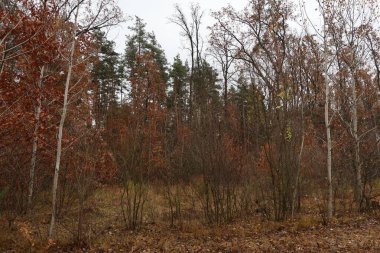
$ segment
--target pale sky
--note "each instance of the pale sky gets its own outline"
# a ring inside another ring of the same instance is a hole
[[[188,52],[185,48],[187,41],[180,36],[180,28],[176,25],[169,22],[169,18],[175,13],[174,9],[174,5],[178,3],[189,18],[189,11],[191,3],[199,3],[204,12],[202,28],[201,34],[205,42],[204,49],[207,47],[208,31],[207,27],[212,25],[216,22],[210,15],[212,11],[217,11],[229,4],[237,10],[242,10],[248,4],[249,0],[117,0],[119,5],[125,16],[133,17],[136,16],[142,18],[147,25],[146,28],[148,32],[154,31],[157,40],[164,50],[168,61],[172,62],[174,57],[179,53],[182,59],[188,58]],[[126,36],[129,32],[128,26],[133,25],[133,20],[130,20],[112,29],[108,34],[108,38],[116,42],[116,51],[120,53],[124,53]],[[296,12],[300,10],[298,5],[301,1],[305,3],[305,7],[310,18],[316,23],[321,20],[316,11],[316,0],[283,0],[293,2]]]
[[[210,15],[211,11],[217,11],[229,4],[239,11],[244,8],[248,2],[248,0],[201,0],[197,1],[185,0],[118,0],[120,7],[126,16],[138,16],[144,20],[147,25],[147,31],[152,31],[155,33],[157,40],[164,50],[168,60],[170,63],[179,52],[183,58],[187,56],[187,52],[184,48],[186,41],[180,37],[180,30],[176,25],[169,22],[168,18],[174,14],[174,6],[177,2],[187,14],[190,4],[194,2],[199,4],[204,12],[202,37],[207,41],[207,26],[210,26],[215,23],[213,18]],[[108,35],[108,38],[116,42],[116,46],[117,52],[122,53],[125,47],[125,37],[128,32],[128,26],[132,26],[133,22],[129,21],[111,30]]]

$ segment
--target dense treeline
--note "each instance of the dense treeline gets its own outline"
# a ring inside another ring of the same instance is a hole
[[[209,46],[204,50],[200,30],[204,14],[198,5],[191,5],[189,16],[177,5],[170,20],[180,28],[190,53],[187,61],[178,56],[169,63],[154,34],[146,30],[144,21],[136,17],[130,31],[123,54],[115,53],[115,44],[107,39],[103,29],[122,21],[120,11],[112,1],[99,1],[96,7],[86,8],[90,1],[4,1],[0,3],[0,210],[9,217],[32,212],[35,206],[51,200],[45,193],[53,189],[50,233],[52,237],[56,217],[63,217],[66,206],[79,202],[78,239],[82,237],[83,205],[100,183],[121,184],[123,191],[120,207],[126,226],[132,229],[138,228],[144,221],[149,188],[158,187],[166,201],[171,224],[175,224],[190,216],[184,205],[190,201],[203,212],[196,217],[208,223],[224,223],[259,212],[270,219],[281,220],[295,217],[305,203],[315,202],[325,220],[347,209],[363,211],[378,207],[380,155],[380,135],[378,124],[380,117],[380,68],[378,18],[374,1],[317,1],[322,24],[319,28],[312,25],[306,12],[296,13],[294,8],[283,1],[263,0],[250,0],[243,12],[227,7],[213,14],[216,22],[209,30]],[[298,13],[305,18],[302,25],[295,25]]]

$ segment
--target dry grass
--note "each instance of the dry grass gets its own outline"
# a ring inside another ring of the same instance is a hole
[[[321,243],[326,243],[333,233],[339,233],[343,236],[342,245],[333,245],[349,249],[364,249],[362,245],[350,245],[350,236],[360,238],[371,245],[370,249],[378,249],[375,242],[380,240],[380,229],[377,221],[376,214],[356,217],[344,216],[331,222],[329,226],[321,226],[322,220],[318,215],[318,211],[312,201],[307,201],[306,212],[298,217],[294,221],[278,222],[267,221],[259,215],[225,225],[213,226],[202,223],[202,213],[199,206],[194,206],[193,201],[194,196],[184,196],[183,210],[184,218],[173,227],[169,226],[169,210],[161,190],[157,187],[149,189],[144,225],[139,231],[133,232],[125,229],[120,208],[121,188],[113,186],[99,188],[91,198],[86,202],[85,209],[84,244],[74,244],[78,206],[74,203],[58,221],[54,242],[46,240],[50,216],[49,204],[45,203],[35,207],[33,215],[17,217],[13,224],[9,227],[6,219],[0,219],[0,252],[110,252],[140,252],[144,250],[148,252],[204,252],[208,251],[213,252],[240,252],[275,251],[280,249],[294,251],[298,248],[305,252],[321,252],[317,250]],[[319,243],[315,244],[306,241],[312,236]],[[187,188],[184,192],[191,195],[191,190]]]

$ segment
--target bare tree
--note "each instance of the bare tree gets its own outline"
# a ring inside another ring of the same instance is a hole
[[[225,30],[221,29],[219,24],[215,24],[212,28],[211,26],[210,45],[211,45],[210,52],[212,56],[217,62],[220,66],[222,71],[223,79],[223,94],[224,102],[225,116],[227,115],[228,93],[228,85],[230,80],[236,72],[231,72],[231,68],[234,61],[234,57],[232,56],[229,48],[231,43],[232,37]]]
[[[68,62],[68,69],[65,84],[64,98],[60,122],[58,130],[56,159],[55,170],[52,189],[52,213],[49,231],[49,238],[52,238],[54,230],[56,217],[56,210],[57,194],[58,182],[62,150],[63,130],[69,102],[69,90],[73,72],[73,69],[76,63],[75,56],[75,52],[78,36],[91,31],[115,25],[121,22],[120,10],[116,6],[112,0],[102,0],[97,3],[95,11],[91,9],[92,1],[78,0],[73,3],[68,3],[71,10],[67,12],[69,17],[73,14],[72,29],[70,34],[71,38],[71,44]],[[87,12],[85,16],[81,21],[80,9],[83,7]]]
[[[189,86],[189,101],[190,119],[191,121],[193,110],[193,96],[194,76],[194,72],[195,68],[199,68],[201,61],[201,42],[200,29],[203,13],[200,8],[200,6],[196,4],[191,4],[191,21],[188,20],[185,14],[179,5],[175,5],[175,13],[169,20],[173,23],[179,26],[181,30],[181,35],[185,37],[188,41],[191,60],[191,64]]]
[[[370,53],[371,49],[366,46],[366,33],[362,31],[372,27],[377,18],[377,14],[373,7],[376,6],[376,2],[371,0],[355,1],[351,0],[346,0],[329,8],[334,8],[334,14],[331,18],[330,23],[330,32],[333,39],[331,45],[338,63],[337,70],[341,73],[347,73],[339,83],[339,87],[346,87],[341,90],[342,99],[346,100],[350,108],[345,108],[341,104],[339,115],[353,141],[353,162],[356,180],[355,193],[355,197],[359,210],[361,210],[365,193],[363,175],[364,177],[361,154],[361,143],[363,139],[368,133],[375,129],[364,130],[361,126],[361,120],[364,116],[359,113],[363,98],[362,84],[360,72],[368,66],[369,70],[374,67],[368,65],[369,59],[367,55]],[[344,114],[350,115],[347,118]]]
[[[323,1],[317,0],[318,8],[322,18],[322,23],[321,28],[316,27],[311,21],[305,8],[305,2],[302,2],[303,15],[306,17],[308,22],[306,23],[304,28],[306,33],[309,35],[310,27],[313,32],[318,37],[322,44],[322,51],[320,60],[322,65],[321,70],[324,76],[325,95],[324,114],[324,119],[326,135],[327,149],[326,159],[327,173],[328,192],[327,209],[327,213],[328,219],[331,219],[333,215],[333,196],[332,173],[332,149],[331,126],[332,118],[330,115],[330,85],[331,87],[330,75],[329,73],[333,62],[333,58],[330,51],[329,44],[329,30],[331,23],[331,19],[333,14],[333,10],[331,5],[331,1]]]

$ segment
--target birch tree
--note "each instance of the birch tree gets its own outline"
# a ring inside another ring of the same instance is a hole
[[[332,147],[331,126],[332,118],[330,114],[330,87],[331,85],[329,73],[333,62],[330,51],[329,44],[329,28],[331,24],[331,19],[333,15],[332,1],[325,1],[317,0],[319,14],[322,19],[321,27],[317,27],[310,19],[305,7],[305,2],[302,3],[303,14],[306,22],[304,27],[306,34],[311,36],[315,34],[322,44],[322,49],[320,63],[321,61],[321,71],[324,76],[325,103],[324,104],[324,123],[325,125],[327,150],[326,155],[327,179],[328,188],[327,215],[328,219],[331,219],[333,215],[333,196],[332,173]]]
[[[364,186],[364,181],[363,162],[361,156],[361,144],[365,136],[376,129],[364,129],[361,121],[364,115],[360,115],[363,101],[363,78],[361,73],[367,72],[367,69],[374,69],[367,63],[372,61],[368,55],[370,55],[371,49],[367,47],[365,33],[368,28],[373,26],[377,19],[377,15],[375,10],[376,1],[368,0],[359,1],[351,0],[345,0],[333,6],[334,10],[334,14],[331,18],[330,23],[330,32],[332,39],[331,47],[337,63],[336,68],[341,77],[337,82],[339,82],[338,88],[341,96],[340,100],[345,102],[348,108],[341,104],[337,109],[341,120],[353,142],[353,165],[355,173],[355,200],[360,211],[365,197]]]
[[[52,189],[52,212],[49,230],[49,238],[52,238],[55,226],[56,216],[58,182],[60,167],[62,152],[62,147],[63,131],[69,103],[69,94],[73,71],[73,69],[76,63],[75,54],[77,44],[79,36],[92,31],[97,30],[115,25],[122,21],[119,8],[114,3],[112,0],[102,0],[95,3],[96,8],[93,10],[93,1],[89,0],[77,0],[72,2],[64,2],[68,4],[62,9],[65,11],[65,15],[68,20],[72,20],[71,29],[69,35],[71,39],[67,67],[68,69],[65,83],[64,98],[57,138],[57,144],[55,168]],[[85,14],[80,13],[84,10]]]

